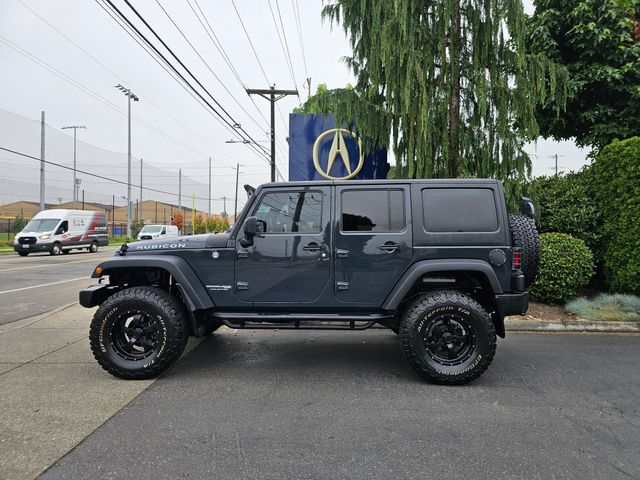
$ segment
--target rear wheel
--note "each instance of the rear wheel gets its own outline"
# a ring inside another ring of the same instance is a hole
[[[403,352],[411,367],[426,379],[434,383],[449,385],[458,385],[467,383],[479,377],[489,366],[494,356],[496,347],[496,335],[495,328],[487,312],[471,297],[456,291],[439,291],[421,295],[405,312],[401,321],[399,334]]]
[[[93,241],[88,249],[90,253],[97,253],[99,247],[97,242],[95,241]]]
[[[62,250],[60,244],[58,243],[54,243],[49,253],[51,254],[49,255],[58,255],[60,254]]]
[[[188,334],[183,306],[166,291],[153,287],[134,287],[120,291],[108,298],[95,313],[90,328],[90,345],[94,356],[103,369],[115,376],[126,379],[145,379],[150,378],[166,370],[180,357],[187,343]]]
[[[70,253],[71,249],[62,249],[62,254],[64,254],[65,255]]]

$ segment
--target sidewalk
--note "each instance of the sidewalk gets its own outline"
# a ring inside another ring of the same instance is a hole
[[[0,479],[31,480],[60,458],[147,388],[153,381],[125,381],[117,379],[102,370],[93,357],[89,349],[88,332],[91,312],[75,303],[42,315],[0,326]],[[190,339],[186,352],[190,352],[200,341],[195,339]]]

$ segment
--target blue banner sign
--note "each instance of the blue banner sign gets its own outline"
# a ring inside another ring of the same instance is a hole
[[[385,179],[389,169],[387,161],[387,151],[383,149],[365,155],[366,147],[352,130],[336,127],[335,115],[313,114],[289,114],[289,121],[290,128],[289,137],[289,181],[330,179],[334,180],[359,179]]]

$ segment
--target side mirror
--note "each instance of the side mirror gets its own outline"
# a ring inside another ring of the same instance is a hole
[[[240,239],[240,245],[244,248],[251,247],[254,243],[254,238],[258,232],[257,220],[255,216],[253,216],[246,219],[243,225],[244,238]]]

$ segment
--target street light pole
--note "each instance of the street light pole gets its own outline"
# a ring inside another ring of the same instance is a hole
[[[239,171],[239,163],[237,163],[236,166],[236,174],[235,191],[234,212],[234,223],[236,222],[237,216],[237,211],[238,191]]]
[[[76,155],[77,147],[77,129],[86,129],[86,127],[82,125],[75,125],[69,126],[62,127],[62,130],[67,129],[73,129],[74,142],[73,155],[73,208],[76,209],[77,197],[78,182],[77,175],[77,153]]]
[[[131,165],[132,161],[131,150],[131,100],[139,101],[139,98],[129,89],[120,84],[114,86],[128,97],[128,170],[127,193],[127,236],[131,237],[132,204],[131,206]]]

